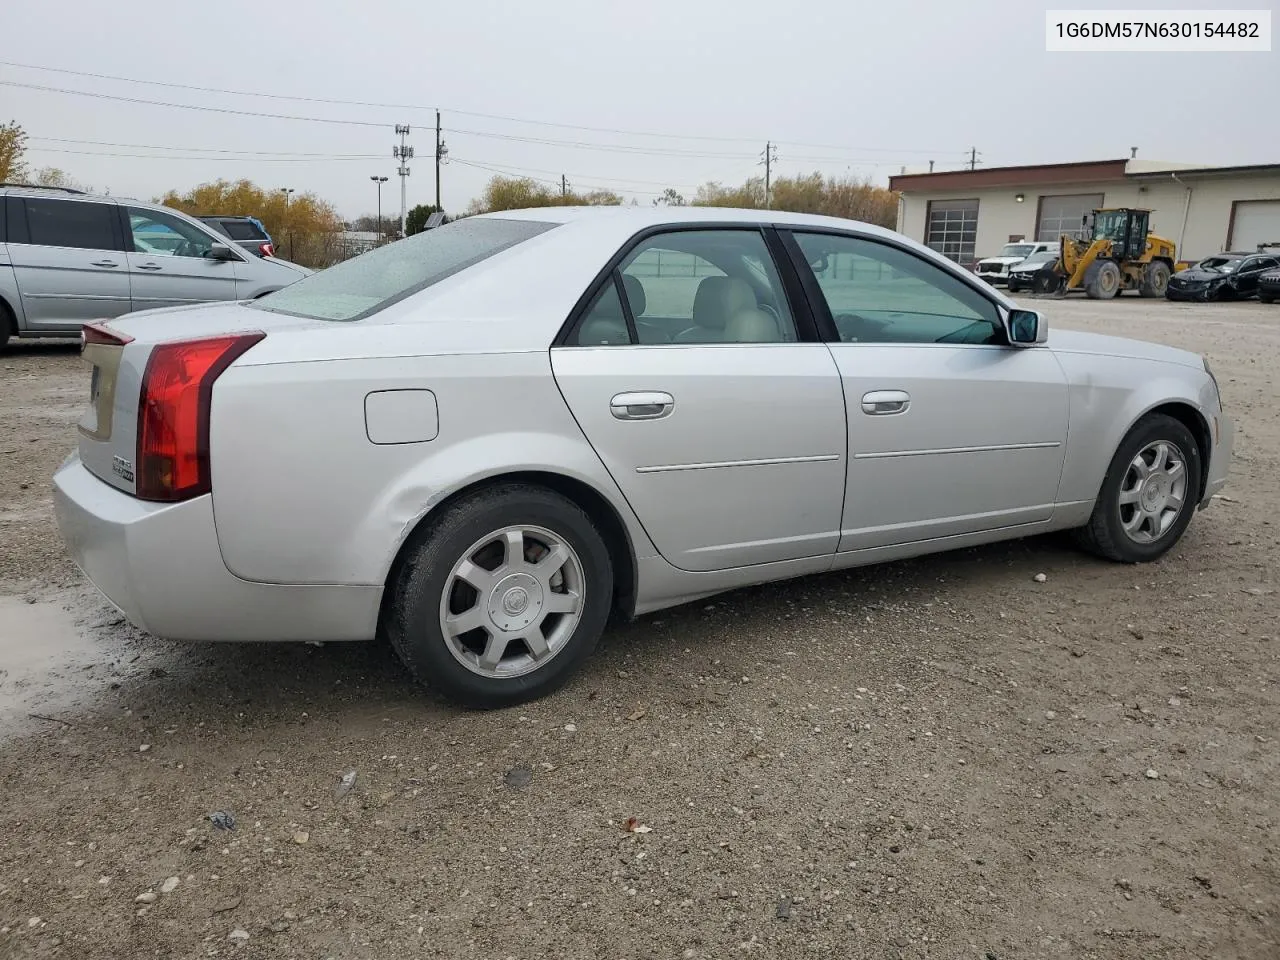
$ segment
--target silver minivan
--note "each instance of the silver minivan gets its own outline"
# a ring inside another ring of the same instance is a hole
[[[309,269],[274,257],[254,257],[195,219],[170,208],[144,202],[93,195],[69,189],[0,185],[0,348],[12,337],[79,337],[82,324],[147,309],[222,300],[250,300],[279,289],[313,272]]]

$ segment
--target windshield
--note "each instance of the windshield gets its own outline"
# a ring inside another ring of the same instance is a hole
[[[1024,260],[1019,266],[1032,266],[1037,264],[1041,264],[1053,261],[1057,259],[1057,251],[1042,251],[1031,255]]]
[[[1126,237],[1127,222],[1128,218],[1125,211],[1104,211],[1096,214],[1094,234],[1094,239],[1109,239],[1113,241],[1123,242]]]
[[[321,320],[357,321],[496,254],[553,228],[555,223],[478,217],[463,219],[375,249],[307,277],[249,304],[252,308]]]
[[[1234,271],[1238,265],[1240,261],[1232,258],[1218,257],[1210,257],[1202,261],[1198,264],[1199,268],[1207,270],[1228,273]]]
[[[1034,245],[1030,244],[1007,244],[1002,249],[999,256],[1004,257],[1026,257],[1034,249]]]

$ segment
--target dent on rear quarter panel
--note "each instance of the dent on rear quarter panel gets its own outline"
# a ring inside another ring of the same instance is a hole
[[[1184,402],[1210,418],[1213,413],[1212,388],[1206,375],[1200,375],[1192,368],[1173,363],[1087,354],[1058,353],[1070,383],[1070,415],[1067,452],[1058,497],[1058,502],[1091,501],[1095,499],[1110,462],[1123,438],[1137,421],[1150,410],[1167,402]]]
[[[532,353],[383,358],[231,367],[215,384],[211,425],[211,462],[214,512],[219,544],[228,569],[244,579],[276,583],[382,584],[400,544],[431,506],[472,481],[519,470],[551,470],[588,483],[608,499],[626,523],[640,557],[653,552],[625,502],[568,412],[552,378],[547,352]],[[438,399],[439,435],[429,442],[375,446],[366,435],[365,398],[369,392],[392,389],[430,389]]]

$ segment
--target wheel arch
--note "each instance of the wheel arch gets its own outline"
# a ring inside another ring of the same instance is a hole
[[[1204,492],[1208,478],[1212,448],[1212,435],[1210,426],[1205,417],[1197,407],[1187,400],[1165,400],[1147,408],[1127,425],[1120,437],[1121,443],[1137,425],[1147,418],[1154,415],[1166,415],[1180,422],[1189,430],[1196,442],[1200,458],[1200,492]]]
[[[397,549],[384,579],[381,620],[392,593],[391,587],[412,550],[422,539],[440,512],[459,500],[496,485],[507,483],[525,483],[553,491],[574,503],[586,512],[604,536],[614,571],[613,610],[630,619],[636,606],[638,566],[635,546],[626,524],[619,512],[604,494],[583,480],[549,470],[523,469],[497,473],[473,481],[456,489],[436,503],[414,524]]]
[[[11,336],[17,336],[19,332],[18,327],[18,316],[16,310],[4,294],[0,292],[0,326],[7,327],[7,333]],[[5,339],[5,330],[0,330],[0,342]]]

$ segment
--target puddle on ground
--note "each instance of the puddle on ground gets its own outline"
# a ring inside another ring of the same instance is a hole
[[[26,725],[34,713],[51,717],[77,708],[109,681],[110,662],[118,651],[117,644],[96,639],[83,619],[86,608],[94,602],[78,593],[30,602],[22,596],[0,596],[0,733],[6,734]]]

